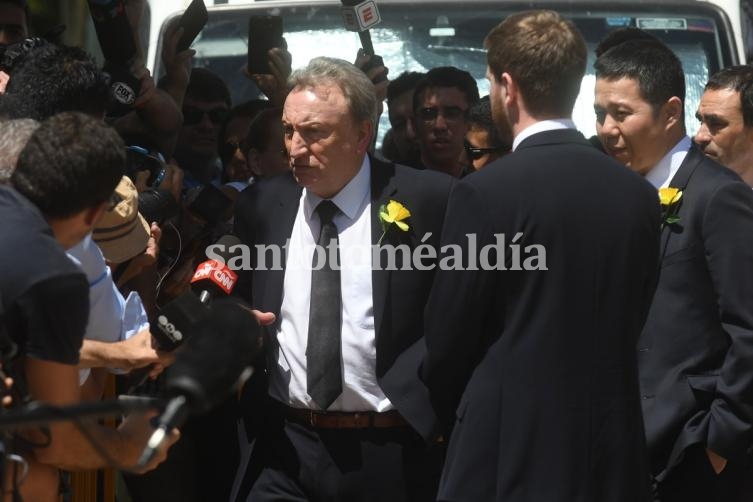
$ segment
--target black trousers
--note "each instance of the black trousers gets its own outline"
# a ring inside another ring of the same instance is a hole
[[[267,421],[254,443],[249,462],[236,501],[261,502],[271,501],[352,502],[366,501],[405,502],[435,501],[443,457],[444,444],[428,446],[416,432],[409,428],[371,429],[317,429],[277,417]]]
[[[725,468],[718,476],[714,471],[706,454],[705,445],[697,444],[688,448],[681,462],[670,471],[665,479],[655,487],[654,502],[753,502],[753,463],[749,456],[736,459],[729,459]]]

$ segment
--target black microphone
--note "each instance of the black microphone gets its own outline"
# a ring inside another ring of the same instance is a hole
[[[377,55],[376,56],[369,29],[382,21],[375,0],[341,0],[341,11],[345,27],[349,31],[354,31],[358,32],[362,48],[370,57],[369,61],[363,66],[362,70],[365,74],[372,68],[384,65],[382,57]],[[386,75],[383,74],[378,77],[374,83],[378,83],[386,79]]]
[[[219,259],[209,259],[198,266],[191,280],[192,292],[186,292],[171,301],[161,308],[156,320],[156,329],[151,331],[160,349],[169,351],[173,350],[182,343],[187,335],[191,332],[193,326],[208,314],[208,306],[214,299],[229,296],[237,282],[237,275],[227,265],[228,261],[240,254],[240,247],[229,250],[242,242],[236,236],[226,235],[219,239],[216,243],[206,249]]]
[[[131,72],[130,68],[137,56],[138,52],[131,27],[126,14],[123,0],[88,0],[91,15],[101,50],[105,58],[105,71],[111,76],[111,104],[107,111],[116,117],[124,114],[131,109],[140,91],[140,82]]]
[[[214,301],[209,314],[196,325],[191,336],[177,355],[174,364],[166,370],[166,392],[169,399],[164,412],[159,418],[156,429],[150,438],[139,460],[139,466],[144,466],[151,460],[172,429],[180,426],[189,414],[204,413],[221,402],[252,374],[252,363],[262,347],[262,332],[251,311],[238,300],[221,298]]]

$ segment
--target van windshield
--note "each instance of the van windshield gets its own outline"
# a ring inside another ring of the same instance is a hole
[[[633,25],[647,30],[665,42],[679,57],[685,70],[687,90],[685,108],[688,131],[692,135],[699,126],[693,118],[705,83],[710,75],[720,68],[733,63],[728,40],[719,13],[703,2],[673,4],[671,10],[665,5],[630,4],[606,2],[568,2],[549,5],[574,21],[588,43],[589,61],[573,116],[578,128],[587,136],[594,134],[593,89],[593,52],[599,40],[614,28]],[[393,78],[405,71],[425,71],[433,67],[451,65],[469,71],[477,81],[482,96],[488,93],[489,86],[485,76],[486,66],[483,39],[490,29],[510,13],[529,8],[530,2],[515,8],[515,3],[495,4],[477,1],[396,3],[386,1],[378,3],[382,21],[371,32],[376,53],[382,56]],[[241,72],[247,53],[247,20],[250,14],[277,14],[283,16],[285,37],[293,59],[293,68],[304,66],[313,57],[324,55],[353,61],[360,45],[358,34],[344,30],[339,3],[259,2],[251,6],[210,9],[209,22],[193,46],[197,53],[194,59],[195,66],[206,67],[220,75],[230,86],[234,104],[259,97],[259,90]],[[390,125],[385,112],[380,121],[378,145]]]

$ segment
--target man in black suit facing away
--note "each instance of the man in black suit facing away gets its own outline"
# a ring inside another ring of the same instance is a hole
[[[486,40],[492,111],[497,123],[509,122],[514,135],[513,152],[458,183],[451,194],[441,244],[455,245],[482,264],[484,246],[503,239],[510,245],[497,252],[496,271],[466,265],[466,270],[439,270],[427,304],[426,326],[427,357],[421,370],[434,404],[446,427],[453,424],[438,497],[441,501],[568,502],[645,502],[649,494],[635,350],[655,285],[660,218],[657,194],[648,183],[592,147],[574,127],[570,117],[586,66],[586,45],[573,24],[552,11],[533,11],[511,15],[489,33]]]
[[[283,126],[292,172],[254,184],[239,197],[235,222],[236,233],[246,245],[286,246],[281,266],[275,267],[269,251],[267,263],[260,263],[256,251],[252,256],[251,288],[245,287],[244,296],[262,312],[275,314],[277,320],[269,326],[265,341],[268,382],[261,384],[262,392],[249,396],[249,407],[264,414],[240,491],[240,500],[333,501],[435,501],[441,459],[439,448],[427,446],[421,436],[429,437],[437,424],[424,386],[418,377],[418,367],[425,351],[423,339],[423,308],[435,272],[411,267],[411,256],[397,252],[391,267],[385,254],[380,264],[372,263],[372,245],[382,243],[414,250],[423,242],[436,248],[453,179],[448,176],[383,162],[366,154],[376,125],[377,101],[372,83],[356,66],[332,58],[317,58],[291,76],[292,90],[284,103]],[[423,266],[437,265],[435,260],[423,260]],[[240,277],[238,287],[243,289],[247,277]],[[328,263],[336,255],[339,268]]]
[[[741,493],[753,425],[753,194],[734,172],[707,158],[686,135],[684,121],[684,74],[679,60],[665,45],[656,42],[636,40],[614,46],[596,60],[595,108],[597,117],[597,132],[605,151],[666,193],[660,251],[661,267],[656,293],[637,349],[644,418],[652,472],[657,482],[655,497],[662,502],[753,501],[752,495]]]

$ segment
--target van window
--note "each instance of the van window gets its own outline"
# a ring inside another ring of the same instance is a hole
[[[666,5],[626,4],[611,3],[608,12],[601,2],[574,2],[549,5],[575,22],[587,42],[589,51],[588,72],[584,79],[573,118],[581,131],[588,136],[594,133],[593,93],[594,81],[592,66],[594,59],[593,50],[600,39],[613,29],[624,26],[636,26],[647,30],[665,42],[679,56],[685,70],[687,87],[686,116],[689,133],[693,134],[698,126],[693,117],[705,83],[710,75],[720,68],[737,62],[719,11],[702,2]],[[510,13],[530,8],[530,2],[520,4],[467,1],[450,3],[438,1],[405,3],[383,2],[379,4],[382,22],[371,31],[376,52],[382,56],[393,78],[405,71],[424,71],[437,66],[452,65],[468,71],[476,78],[481,96],[488,93],[483,39],[490,29]],[[293,68],[304,66],[313,57],[324,55],[352,61],[360,45],[358,35],[344,30],[338,2],[296,4],[292,2],[264,2],[248,6],[226,6],[210,9],[210,21],[193,46],[196,50],[195,65],[208,68],[222,76],[231,88],[234,104],[259,96],[258,89],[240,73],[247,54],[247,18],[253,13],[283,15],[285,36],[293,59]],[[379,144],[389,125],[386,112],[381,118]]]

